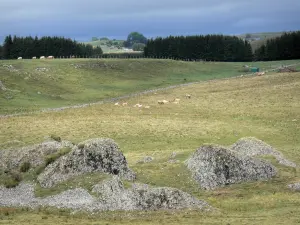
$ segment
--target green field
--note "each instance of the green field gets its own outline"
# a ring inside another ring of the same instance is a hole
[[[113,102],[83,108],[52,112],[40,113],[8,118],[0,118],[0,149],[12,148],[41,142],[53,133],[63,139],[78,143],[89,138],[106,137],[114,139],[119,145],[129,162],[129,166],[137,173],[137,181],[155,186],[166,186],[178,188],[206,201],[218,210],[209,214],[197,211],[118,212],[109,212],[92,215],[78,213],[72,214],[65,210],[43,209],[33,210],[0,208],[0,224],[169,224],[300,224],[300,193],[291,192],[285,185],[294,182],[300,182],[300,170],[279,165],[271,158],[279,171],[278,175],[269,181],[253,182],[228,186],[212,191],[203,191],[198,188],[184,165],[184,161],[200,146],[205,143],[214,143],[228,146],[243,136],[253,136],[267,142],[299,165],[300,161],[300,138],[299,134],[300,124],[300,73],[275,73],[263,76],[243,77],[225,80],[214,80],[126,99],[128,106],[115,106]],[[15,93],[15,98],[6,100],[1,112],[15,112],[19,103],[27,110],[31,108],[27,96],[40,90],[42,94],[31,97],[38,107],[64,105],[68,96],[70,103],[85,102],[111,96],[183,82],[183,77],[190,81],[229,77],[240,73],[241,63],[199,63],[150,60],[100,60],[109,65],[116,65],[112,68],[85,68],[75,69],[69,64],[92,64],[98,61],[76,60],[58,60],[41,62],[23,61],[1,61],[1,64],[11,64],[23,72],[19,74],[13,72],[3,73],[1,65],[1,79],[7,88],[23,91]],[[51,74],[46,73],[27,83],[24,79],[25,73],[34,70],[37,66],[51,68]],[[180,98],[180,104],[157,105],[157,99],[169,99]],[[254,64],[266,69],[278,65],[295,63],[294,62],[271,62]],[[38,196],[42,196],[61,191],[63,187],[51,190],[37,189]],[[76,185],[88,188],[82,176],[68,183],[72,186]],[[44,92],[49,94],[56,93],[62,95],[63,100],[50,100],[43,95]],[[136,162],[147,155],[154,157],[154,161],[145,165]],[[180,163],[171,164],[167,162],[170,155],[174,150]],[[106,83],[106,97],[95,86],[100,85],[100,82]],[[139,109],[132,106],[137,103],[151,107]],[[103,175],[94,175],[93,180],[101,180]],[[192,95],[191,100],[183,97],[188,93]],[[98,94],[97,98],[90,93]],[[66,93],[60,93],[62,88]],[[48,78],[52,75],[55,79]],[[80,97],[78,101],[73,100]]]
[[[0,61],[0,79],[8,90],[6,91],[0,91],[0,114],[18,113],[42,109],[94,102],[113,97],[120,96],[141,91],[183,83],[235,76],[245,73],[240,71],[244,63],[227,63],[213,62],[209,63],[195,62],[184,62],[168,60],[134,59],[127,60],[117,59],[57,59],[45,61],[23,60],[22,61],[14,60],[9,61],[5,60]],[[283,62],[280,61],[276,62],[263,62],[251,63],[248,65],[259,66],[261,70],[274,68],[280,65],[292,64],[299,61],[289,61]]]

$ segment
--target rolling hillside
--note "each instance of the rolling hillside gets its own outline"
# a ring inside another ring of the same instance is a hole
[[[253,51],[254,51],[265,43],[266,43],[267,40],[272,39],[278,37],[279,37],[285,32],[265,32],[261,33],[247,33],[251,35],[251,36],[252,37],[247,39],[250,43],[252,47]],[[248,34],[242,34],[238,36],[244,39],[246,39],[246,36]]]
[[[44,208],[30,209],[0,208],[0,224],[105,224],[150,224],[199,224],[199,220],[203,224],[300,224],[300,194],[287,188],[288,184],[300,181],[299,169],[280,165],[272,156],[264,157],[278,168],[278,174],[268,181],[256,181],[224,186],[212,191],[202,190],[195,183],[185,165],[185,160],[200,146],[205,143],[213,143],[227,146],[246,136],[254,136],[272,145],[286,157],[299,165],[300,161],[299,110],[300,73],[272,73],[259,77],[241,77],[234,79],[200,83],[174,89],[126,99],[128,106],[115,106],[113,102],[84,108],[72,109],[56,112],[39,113],[9,118],[0,118],[0,138],[1,148],[6,148],[39,143],[52,134],[56,134],[63,139],[78,143],[89,138],[108,137],[116,141],[128,159],[129,165],[137,174],[137,182],[146,184],[152,187],[164,186],[178,188],[208,202],[216,211],[206,212],[194,210],[173,210],[86,213],[74,212],[64,209]],[[91,182],[97,182],[103,178],[101,172],[78,177],[55,187],[46,189],[36,186],[37,196],[47,196],[67,189],[80,187],[90,190]],[[161,65],[183,69],[182,73],[190,71],[198,74],[210,71],[218,74],[226,64],[190,66],[194,64],[173,64],[167,61],[154,62],[157,68]],[[123,78],[137,84],[138,76],[150,78],[145,74],[141,73],[147,65],[135,60],[134,66],[139,69],[135,76]],[[78,76],[71,75],[60,81],[62,87],[74,86],[78,80]],[[156,104],[158,99],[174,99],[175,97],[181,99],[178,105],[171,103],[163,105]],[[104,80],[104,74],[99,75],[86,72],[82,76],[98,78],[92,80],[97,87],[96,80]],[[54,61],[46,65],[62,69],[69,66],[66,62],[59,63]],[[9,88],[18,88],[22,82],[13,75],[14,79]],[[138,163],[145,156],[153,156],[153,161],[146,163]],[[167,160],[176,151],[176,162],[171,163]],[[25,173],[23,178],[32,182],[34,176]],[[230,63],[225,71],[220,77],[224,77],[233,67]],[[138,102],[144,106],[150,106],[150,108],[137,108],[132,106]],[[191,99],[183,98],[187,92],[193,94]],[[26,62],[22,70],[30,70]],[[56,90],[49,82],[48,89]],[[133,183],[127,182],[127,187]],[[32,81],[31,86],[36,88]],[[19,63],[18,68],[22,67]]]
[[[4,60],[0,61],[0,71],[2,84],[6,87],[7,91],[0,91],[0,114],[17,113],[28,111],[86,103],[94,102],[109,98],[120,96],[141,91],[183,83],[235,76],[241,74],[241,70],[244,63],[202,63],[186,62],[167,60],[133,59],[128,60],[120,59],[57,59],[44,61],[36,60]],[[279,65],[286,64],[291,64],[294,62],[258,62],[253,64],[253,66],[259,66],[261,70],[273,68]]]

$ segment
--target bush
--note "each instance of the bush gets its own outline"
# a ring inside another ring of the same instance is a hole
[[[51,135],[50,138],[58,142],[61,142],[61,138],[60,137],[55,135]]]
[[[20,167],[20,171],[24,173],[28,171],[29,170],[31,166],[30,162],[23,162]]]

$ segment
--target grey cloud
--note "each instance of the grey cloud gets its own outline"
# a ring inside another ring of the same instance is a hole
[[[114,0],[110,1],[88,0],[54,0],[48,1],[44,0],[0,0],[1,13],[0,16],[0,37],[10,33],[20,35],[58,35],[76,38],[95,36],[126,36],[130,31],[137,30],[149,35],[150,36],[162,36],[172,34],[226,33],[237,33],[257,31],[270,31],[292,29],[299,29],[300,20],[298,14],[300,10],[300,0],[287,0],[283,1],[275,0],[187,0],[184,1],[164,0],[140,1],[142,0]]]

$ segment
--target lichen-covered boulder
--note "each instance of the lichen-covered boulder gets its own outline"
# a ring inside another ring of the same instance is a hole
[[[194,178],[203,189],[207,189],[209,190],[214,189],[220,186],[248,181],[265,180],[269,179],[276,174],[277,171],[276,168],[269,163],[262,160],[241,155],[234,152],[221,146],[213,145],[205,145],[196,150],[196,152],[185,162],[187,167],[192,173]]]
[[[275,157],[279,163],[283,165],[292,167],[296,167],[296,164],[284,158],[284,156],[274,148],[268,144],[256,138],[252,137],[245,137],[247,138],[242,138],[240,139],[230,147],[230,149],[244,155],[250,156],[271,155]]]
[[[45,159],[48,155],[57,153],[59,151],[64,148],[72,148],[73,146],[72,142],[67,141],[63,141],[59,142],[55,141],[48,141],[42,143],[30,146],[22,147],[23,148],[13,149],[1,150],[0,153],[0,168],[4,169],[8,169],[10,170],[18,168],[21,164],[25,162],[29,162],[31,166],[32,167],[36,167],[45,163]]]
[[[108,179],[94,186],[92,192],[98,194],[98,200],[104,208],[105,210],[109,210],[113,211],[118,210],[149,210],[172,209],[209,209],[211,208],[205,201],[199,200],[195,198],[189,194],[175,188],[164,187],[152,188],[145,184],[134,184],[130,189],[125,189],[123,184],[119,177],[116,176],[112,179]]]
[[[46,167],[45,171],[38,176],[38,180],[42,187],[48,188],[53,186],[72,177],[80,175],[86,173],[95,172],[99,172],[117,175],[129,180],[135,180],[135,173],[131,171],[128,167],[126,159],[116,143],[111,139],[91,139],[81,143],[77,146],[73,148],[71,152],[66,155],[61,157],[50,165]]]

